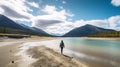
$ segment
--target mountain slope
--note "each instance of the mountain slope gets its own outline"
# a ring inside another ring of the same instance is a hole
[[[7,17],[3,15],[0,15],[0,33],[4,33],[15,34],[25,34],[36,35],[47,36],[51,36],[45,32],[44,31],[44,34],[42,30],[35,30],[38,28],[34,29],[32,28],[23,24],[20,24],[15,22]]]
[[[116,30],[106,29],[95,26],[87,24],[87,25],[80,27],[74,29],[64,35],[66,37],[77,37],[86,36],[97,33],[108,32],[112,32]]]
[[[49,35],[49,34],[42,30],[35,27],[31,27],[31,29],[39,33],[39,35]]]
[[[39,35],[44,35],[51,36],[51,35],[41,29],[34,27],[30,27],[23,24],[19,24],[24,27],[37,33],[39,33]]]
[[[95,34],[90,35],[87,37],[118,37],[116,38],[120,37],[120,31],[116,31],[114,32],[107,32]]]
[[[25,28],[23,27],[12,20],[7,17],[3,15],[0,15],[0,27],[7,27],[12,28],[19,29],[23,30]]]

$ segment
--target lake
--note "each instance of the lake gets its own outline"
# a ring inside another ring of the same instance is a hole
[[[98,40],[93,39],[77,38],[63,38],[63,39],[65,43],[66,46],[67,44],[68,49],[69,49],[75,52],[80,53],[80,55],[76,56],[77,55],[72,55],[78,58],[82,61],[89,65],[89,66],[94,67],[120,67],[120,41],[114,40],[100,40],[96,39]]]

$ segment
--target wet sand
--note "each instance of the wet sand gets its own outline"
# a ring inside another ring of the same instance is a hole
[[[35,67],[88,67],[88,66],[83,64],[78,60],[72,57],[70,57],[66,55],[61,54],[57,52],[56,52],[53,50],[44,46],[40,46],[38,47],[34,47],[27,50],[27,53],[33,58],[37,59],[33,64],[32,62],[32,66]]]
[[[19,60],[17,59],[20,57],[16,56],[13,55],[19,51],[18,46],[21,44],[19,43],[12,43],[12,44],[0,47],[0,67],[7,67],[8,64],[12,64],[13,61],[15,64],[16,60]]]
[[[19,39],[15,39],[5,38],[7,37],[3,38],[5,37],[0,37],[0,67],[18,67],[17,61],[18,61],[19,58],[20,60],[20,56],[18,56],[14,55],[20,51],[20,47],[23,43],[31,41],[30,42],[38,41],[39,39],[40,41],[44,40],[53,39],[51,38],[47,38],[43,37],[39,38],[27,38]]]

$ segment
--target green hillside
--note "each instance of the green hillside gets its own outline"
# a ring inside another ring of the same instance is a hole
[[[120,31],[116,31],[118,32],[111,32],[101,33],[89,35],[88,37],[120,37]]]
[[[32,35],[38,35],[40,34],[34,31],[28,30],[23,30],[11,28],[4,27],[0,27],[0,33],[5,34],[19,34]]]

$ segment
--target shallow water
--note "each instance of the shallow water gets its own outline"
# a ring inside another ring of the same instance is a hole
[[[81,53],[85,55],[84,57],[76,56],[78,58],[89,65],[89,66],[93,67],[97,67],[95,66],[100,67],[120,67],[120,41],[110,40],[99,40],[91,39],[75,38],[63,38],[64,41],[66,45],[69,45],[69,49],[70,49],[76,52]]]

